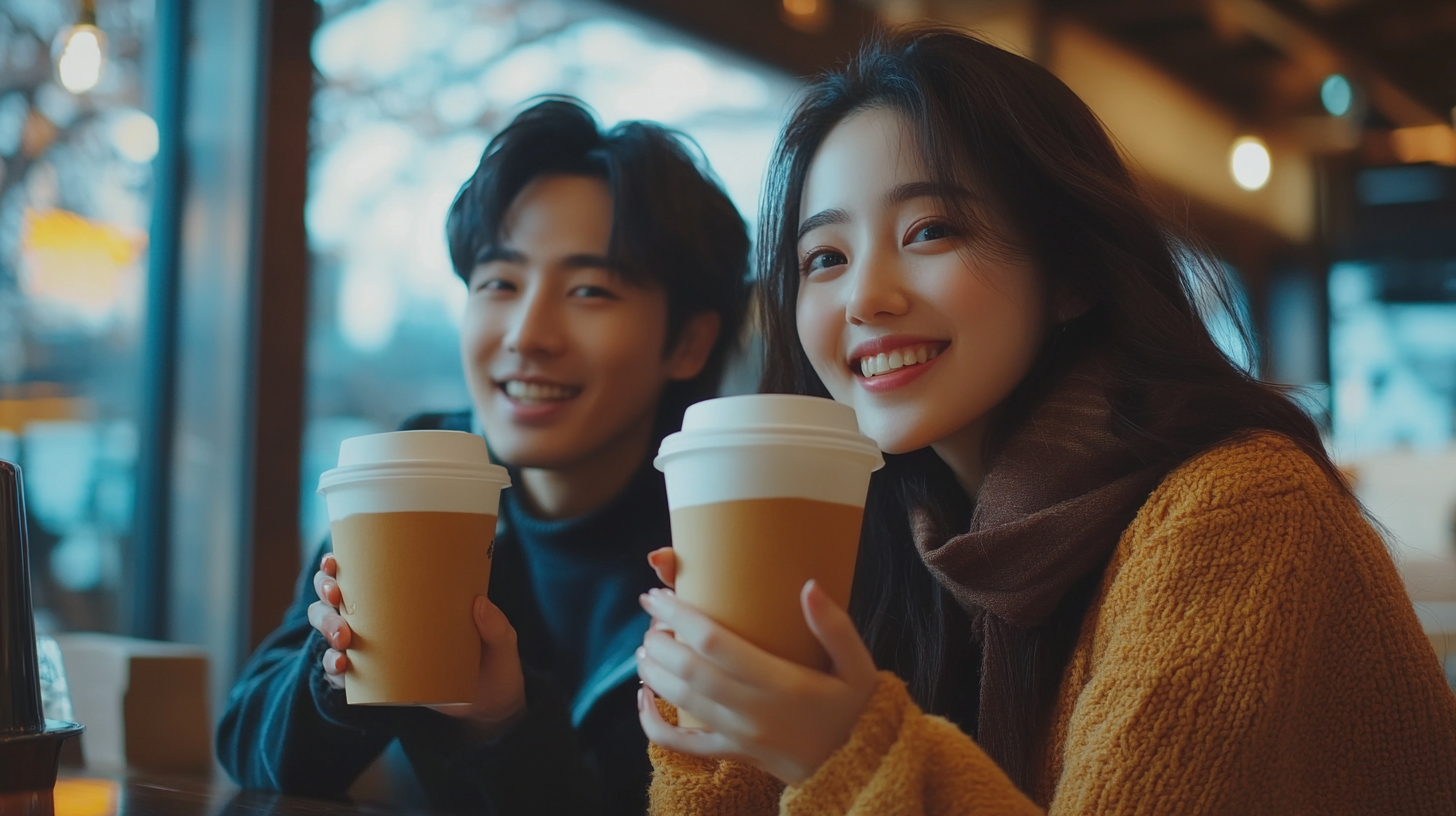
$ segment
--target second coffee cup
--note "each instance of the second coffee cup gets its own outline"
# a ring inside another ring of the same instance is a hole
[[[506,469],[490,463],[484,440],[477,435],[454,431],[405,431],[350,438],[341,443],[339,466],[321,475],[319,492],[326,495],[343,606],[340,612],[352,631],[345,688],[349,704],[429,705],[464,704],[474,701],[481,644],[472,613],[474,599],[487,592],[501,488],[511,484]]]
[[[665,473],[676,563],[676,595],[736,633],[772,654],[821,670],[828,667],[828,657],[805,623],[799,599],[804,583],[813,578],[838,605],[847,607],[853,578],[863,512],[871,473],[883,466],[883,457],[874,442],[860,433],[853,409],[828,399],[787,395],[747,395],[703,401],[686,410],[681,431],[665,438],[654,465]],[[685,712],[679,712],[680,723],[689,727],[702,725]]]

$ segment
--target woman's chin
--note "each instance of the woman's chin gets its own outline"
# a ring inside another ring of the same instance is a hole
[[[894,455],[909,453],[929,446],[933,440],[924,439],[919,435],[909,435],[896,431],[867,428],[861,422],[861,431],[872,439],[883,453]]]

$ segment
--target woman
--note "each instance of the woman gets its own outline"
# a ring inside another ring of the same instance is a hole
[[[633,652],[649,623],[636,598],[653,581],[642,556],[670,539],[664,485],[649,456],[692,402],[714,395],[746,309],[749,238],[735,207],[678,135],[652,123],[628,122],[604,131],[581,104],[560,98],[531,106],[494,138],[450,210],[446,230],[454,267],[469,289],[459,339],[471,411],[415,417],[405,427],[481,432],[495,456],[511,468],[513,486],[503,494],[488,599],[477,599],[474,614],[482,640],[480,682],[472,705],[431,709],[347,706],[343,690],[353,633],[337,611],[343,601],[329,541],[306,566],[284,623],[257,649],[232,694],[217,734],[219,759],[244,787],[323,796],[339,795],[396,739],[433,807],[444,810],[512,814],[642,814],[649,774],[645,739],[634,718]]]
[[[855,408],[862,427],[891,457],[872,483],[850,618],[810,584],[802,594],[804,616],[834,661],[827,675],[772,658],[659,589],[642,600],[657,621],[638,654],[643,728],[653,743],[655,813],[1456,813],[1456,704],[1383,546],[1325,453],[1313,424],[1283,394],[1243,373],[1219,350],[1194,306],[1192,276],[1219,281],[1168,236],[1091,111],[1039,66],[951,30],[920,28],[870,43],[850,66],[814,82],[786,129],[776,159],[763,236],[768,363],[765,390],[830,396]],[[709,730],[675,728],[675,705],[693,712]],[[651,558],[670,584],[673,562],[664,551]]]

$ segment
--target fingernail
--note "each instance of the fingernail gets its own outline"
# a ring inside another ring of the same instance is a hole
[[[646,698],[644,688],[639,687],[637,694],[637,703],[638,701],[639,712],[644,711],[646,706]]]
[[[655,616],[664,610],[662,602],[657,594],[657,590],[651,590],[650,592],[641,596],[642,603],[647,609],[651,613]]]
[[[638,661],[644,660],[646,656],[645,647],[639,646],[635,652],[635,656]]]

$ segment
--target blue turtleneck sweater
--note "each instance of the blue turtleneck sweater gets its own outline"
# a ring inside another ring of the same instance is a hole
[[[342,692],[328,686],[320,663],[328,644],[307,622],[307,607],[316,600],[311,579],[323,554],[332,548],[327,540],[302,571],[296,597],[281,626],[258,647],[232,691],[217,734],[219,761],[243,787],[319,796],[340,796],[392,740],[399,739],[433,808],[504,814],[557,813],[642,814],[650,771],[644,738],[637,720],[634,652],[649,622],[636,597],[656,583],[645,554],[670,543],[669,522],[662,476],[646,461],[623,492],[604,508],[573,519],[545,520],[531,516],[513,489],[503,494],[489,594],[515,627],[526,681],[527,714],[509,733],[491,740],[475,739],[461,722],[427,709],[347,706]],[[404,429],[470,430],[469,413],[417,416]]]

